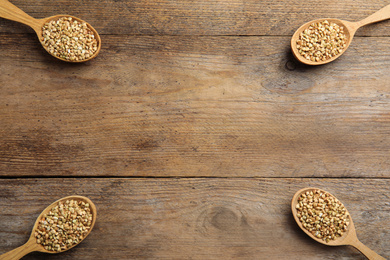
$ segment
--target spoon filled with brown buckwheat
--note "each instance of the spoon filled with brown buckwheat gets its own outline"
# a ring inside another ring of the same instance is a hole
[[[86,238],[91,231],[95,223],[97,214],[96,208],[92,201],[85,197],[81,196],[69,196],[58,200],[50,205],[40,214],[35,223],[29,239],[25,244],[0,256],[0,260],[16,260],[21,258],[27,254],[36,251],[48,253],[60,253],[69,250],[77,245]]]
[[[333,61],[342,55],[348,48],[356,32],[361,27],[373,23],[385,20],[390,18],[390,5],[388,5],[373,14],[362,20],[357,22],[352,22],[331,18],[319,19],[308,22],[298,28],[292,37],[291,42],[291,48],[294,55],[300,62],[310,65],[321,65]]]
[[[358,240],[353,222],[351,216],[343,204],[333,195],[323,190],[316,188],[303,188],[294,194],[291,205],[294,218],[300,228],[313,239],[320,243],[331,246],[350,245],[356,248],[370,260],[385,260],[385,259],[367,247]]]
[[[43,47],[53,56],[61,60],[69,62],[84,62],[95,58],[98,54],[101,48],[101,40],[99,35],[95,29],[88,23],[76,17],[68,15],[57,15],[41,19],[36,19],[30,16],[7,0],[0,0],[0,17],[25,24],[31,27],[36,33]]]

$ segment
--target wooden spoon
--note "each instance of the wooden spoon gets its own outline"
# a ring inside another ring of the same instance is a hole
[[[343,54],[349,46],[354,36],[356,31],[361,27],[369,24],[385,20],[390,18],[390,5],[388,5],[366,18],[360,21],[356,22],[351,22],[337,19],[329,18],[319,19],[308,22],[303,25],[299,28],[297,30],[292,37],[291,41],[291,45],[292,51],[295,57],[301,62],[305,64],[312,65],[320,65],[328,63],[335,60]],[[326,20],[335,23],[340,26],[344,27],[344,33],[346,34],[347,40],[346,45],[341,53],[331,58],[324,61],[320,61],[316,62],[314,61],[308,60],[299,53],[297,47],[297,41],[301,32],[307,29],[311,24],[320,22]]]
[[[95,223],[97,214],[96,208],[92,201],[86,197],[73,195],[73,196],[64,197],[54,202],[44,210],[42,212],[37,219],[33,227],[32,232],[29,239],[25,244],[2,255],[0,255],[0,260],[16,260],[21,258],[27,254],[36,251],[48,253],[60,253],[68,250],[79,244],[83,240],[88,236],[92,229]],[[60,252],[46,250],[43,245],[37,243],[34,233],[38,226],[39,222],[45,214],[46,214],[55,206],[61,201],[65,201],[68,200],[85,201],[85,203],[89,203],[92,215],[92,222],[89,230],[82,240],[78,243],[64,250],[58,251]]]
[[[316,237],[305,228],[302,224],[300,220],[297,216],[297,211],[296,206],[298,203],[298,199],[302,193],[319,190],[320,192],[328,194],[335,198],[337,198],[331,194],[323,190],[317,188],[313,188],[305,188],[298,191],[293,197],[291,205],[294,218],[301,229],[314,240],[320,243],[331,246],[350,245],[354,247],[364,254],[368,259],[373,260],[385,260],[385,259],[370,249],[359,241],[357,237],[355,228],[350,215],[347,210],[349,221],[348,230],[340,237],[335,239],[328,242]]]
[[[0,17],[22,23],[31,27],[36,33],[42,45],[45,49],[47,51],[54,57],[64,61],[71,62],[84,62],[95,58],[98,54],[101,48],[101,40],[99,35],[95,29],[88,23],[76,17],[68,15],[57,15],[41,19],[36,19],[30,16],[20,9],[8,1],[6,0],[0,0]],[[86,59],[75,61],[67,60],[63,58],[51,54],[47,48],[44,44],[42,38],[42,28],[44,24],[53,20],[57,20],[62,17],[69,17],[80,22],[85,22],[90,30],[93,32],[94,36],[97,41],[97,51],[92,55]]]

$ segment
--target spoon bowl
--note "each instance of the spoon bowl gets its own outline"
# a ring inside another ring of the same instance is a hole
[[[320,238],[318,238],[310,232],[305,228],[297,215],[298,213],[296,206],[298,203],[298,199],[303,193],[310,192],[320,191],[322,193],[329,194],[332,198],[337,198],[330,193],[325,191],[318,188],[308,187],[310,188],[305,188],[300,190],[296,192],[292,199],[291,206],[293,216],[299,227],[310,237],[316,241],[323,244],[330,246],[334,246],[349,245],[354,247],[364,254],[368,259],[375,260],[385,260],[385,259],[370,249],[359,241],[357,237],[355,228],[350,214],[346,211],[347,216],[348,214],[349,223],[346,231],[339,237],[334,240],[330,240],[327,242]]]
[[[96,221],[97,211],[95,206],[91,200],[86,197],[82,196],[73,195],[73,196],[64,197],[54,202],[41,212],[36,221],[34,225],[30,236],[27,242],[23,245],[15,249],[4,254],[0,255],[0,260],[15,260],[19,259],[27,254],[35,251],[54,254],[55,253],[61,253],[66,251],[74,247],[83,241],[89,234],[92,230]],[[84,236],[78,243],[71,246],[65,249],[58,251],[54,251],[48,250],[42,245],[37,243],[37,239],[35,236],[35,232],[37,229],[41,219],[54,207],[60,202],[64,202],[68,200],[82,201],[89,204],[92,215],[92,220],[91,225],[88,231]]]
[[[332,18],[326,18],[324,19],[317,19],[306,23],[296,30],[296,31],[292,37],[291,42],[291,49],[296,59],[305,64],[310,65],[322,65],[333,61],[343,54],[347,49],[352,41],[354,35],[357,29],[355,24],[350,22]],[[297,42],[300,36],[301,32],[305,31],[311,24],[321,22],[326,20],[330,23],[334,23],[339,26],[344,28],[344,33],[346,37],[346,45],[343,49],[341,53],[326,60],[314,61],[307,59],[299,53],[297,46]]]
[[[30,16],[7,0],[0,0],[0,17],[22,23],[29,26],[34,30],[37,35],[40,42],[46,51],[54,57],[61,60],[68,62],[84,62],[92,59],[96,57],[100,51],[101,47],[101,39],[97,31],[88,23],[76,17],[69,15],[56,15],[48,17],[41,19],[36,19]],[[51,21],[55,21],[63,17],[68,17],[81,23],[85,23],[92,32],[97,42],[97,50],[89,57],[85,59],[79,60],[69,60],[52,54],[44,43],[43,38],[43,31],[42,29],[45,24]]]
[[[327,18],[317,19],[306,23],[301,26],[296,30],[291,39],[291,49],[293,54],[297,60],[305,64],[310,65],[322,65],[333,61],[341,56],[348,48],[357,30],[361,27],[370,24],[389,19],[390,17],[390,5],[387,5],[378,11],[364,19],[360,21],[356,22],[352,22],[331,18]],[[344,33],[346,37],[346,45],[340,53],[330,58],[325,60],[315,61],[309,60],[300,54],[297,47],[297,41],[301,33],[308,28],[311,24],[321,22],[326,20],[333,23],[338,25],[344,29]]]

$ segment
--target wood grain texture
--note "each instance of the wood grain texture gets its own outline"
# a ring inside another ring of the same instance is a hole
[[[301,25],[310,20],[329,17],[353,21],[358,21],[370,15],[389,3],[382,0],[373,0],[368,2],[364,0],[345,0],[341,1],[317,0],[308,0],[304,2],[298,0],[284,1],[262,0],[258,1],[254,0],[210,0],[194,1],[190,0],[176,1],[158,0],[154,1],[142,0],[135,1],[119,0],[87,0],[79,1],[59,0],[54,2],[49,0],[11,0],[11,2],[35,18],[43,18],[58,14],[67,14],[76,16],[88,22],[102,34],[162,35],[291,35]],[[390,22],[386,21],[379,26],[370,26],[360,29],[357,35],[364,36],[389,36]],[[31,30],[25,26],[12,22],[0,20],[0,32],[27,32]]]
[[[104,0],[58,1],[40,0],[10,1],[36,19],[58,14],[70,14],[89,22],[102,35],[102,49],[97,58],[84,64],[63,63],[46,54],[30,27],[0,18],[0,254],[23,244],[28,238],[35,219],[44,208],[56,199],[73,194],[85,195],[95,202],[98,212],[98,221],[91,235],[74,250],[53,256],[32,253],[24,259],[214,259],[365,259],[360,253],[351,247],[328,247],[311,240],[296,225],[290,211],[291,197],[300,188],[314,186],[327,190],[342,200],[353,217],[359,240],[386,258],[390,258],[389,234],[390,128],[390,47],[389,42],[390,20],[359,29],[349,49],[342,57],[328,65],[314,68],[297,63],[289,49],[292,33],[303,23],[316,18],[331,17],[353,21],[361,20],[389,3],[381,0],[303,1],[173,0]]]
[[[23,39],[22,46],[14,50],[17,34],[0,38],[0,45],[9,47],[0,50],[0,54],[4,62],[0,64],[1,73],[0,120],[0,171],[2,176],[61,176],[218,176],[301,177],[316,176],[361,177],[389,177],[389,153],[390,109],[388,101],[390,75],[386,72],[390,61],[383,53],[390,52],[387,37],[358,38],[344,56],[328,66],[313,68],[297,64],[288,49],[289,37],[194,37],[104,36],[105,47],[100,56],[86,65],[60,64],[44,52],[33,39]],[[31,56],[40,57],[40,61],[32,62]],[[381,53],[369,47],[374,43]],[[11,57],[14,51],[17,55],[16,60]]]
[[[299,229],[292,216],[290,204],[293,194],[301,188],[311,186],[322,188],[332,193],[340,199],[348,209],[353,218],[359,239],[384,257],[390,258],[388,221],[390,214],[388,208],[390,201],[388,192],[389,180],[331,179],[223,179],[216,178],[196,179],[95,179],[59,179],[48,179],[0,180],[0,253],[10,250],[26,241],[36,217],[51,202],[68,194],[77,194],[89,197],[97,206],[98,218],[94,229],[85,241],[74,249],[55,256],[47,256],[48,259],[222,259],[365,259],[359,252],[351,247],[329,247],[312,240]],[[24,259],[43,259],[44,254],[34,253]]]

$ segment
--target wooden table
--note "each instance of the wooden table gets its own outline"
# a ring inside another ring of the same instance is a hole
[[[308,238],[294,222],[290,208],[291,198],[298,189],[310,186],[322,188],[334,194],[346,205],[354,220],[358,236],[363,243],[386,258],[390,258],[390,136],[390,22],[386,21],[360,29],[347,52],[339,60],[324,66],[310,67],[298,63],[291,54],[289,41],[293,33],[301,24],[315,18],[332,17],[353,21],[362,19],[387,5],[387,1],[344,0],[340,1],[310,0],[306,1],[258,0],[172,0],[168,1],[87,0],[81,1],[11,0],[35,19],[62,13],[70,14],[90,22],[101,34],[103,45],[98,58],[83,64],[71,64],[55,60],[43,50],[31,28],[0,18],[0,255],[26,242],[36,218],[43,209],[56,199],[73,194],[88,196],[97,205],[98,219],[91,235],[73,250],[57,255],[33,253],[23,259],[354,259],[366,259],[352,247],[328,247]]]

